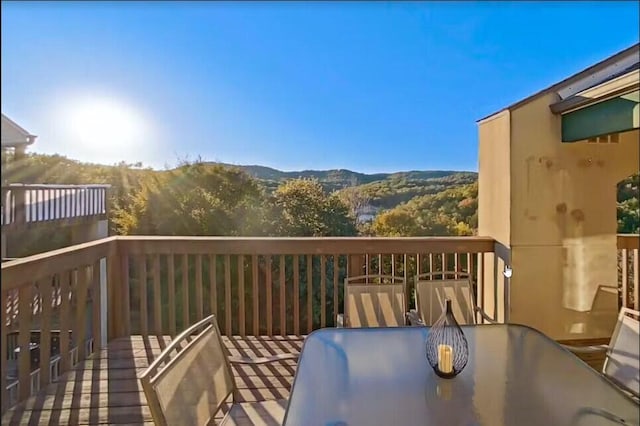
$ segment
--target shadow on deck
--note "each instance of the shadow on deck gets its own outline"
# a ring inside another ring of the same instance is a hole
[[[150,412],[138,377],[170,341],[170,337],[143,339],[140,335],[112,340],[99,354],[78,364],[61,377],[59,381],[46,387],[36,395],[8,411],[2,418],[2,425],[22,425],[47,424],[51,425],[114,424],[152,424]],[[278,363],[257,366],[243,365],[232,367],[240,395],[240,403],[288,398],[296,367],[296,361],[284,361]],[[232,336],[223,338],[231,356],[259,357],[285,353],[300,353],[304,337],[297,336],[277,337],[244,337]]]

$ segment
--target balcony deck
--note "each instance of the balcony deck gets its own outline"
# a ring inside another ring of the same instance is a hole
[[[169,343],[170,337],[159,339],[153,335],[144,340],[141,335],[112,340],[106,348],[93,357],[77,364],[58,381],[41,390],[38,394],[9,410],[2,418],[2,425],[47,424],[51,425],[82,424],[153,424],[148,406],[139,381],[138,376],[161,351],[161,347]],[[296,367],[296,362],[290,360],[267,365],[254,366],[246,365],[232,367],[242,402],[249,402],[288,398]],[[304,337],[300,336],[248,337],[225,337],[224,341],[231,355],[256,357],[285,353],[300,353]]]
[[[342,312],[344,279],[370,273],[404,277],[408,301],[412,290],[414,276],[424,272],[461,271],[473,277],[480,305],[499,321],[508,322],[509,303],[500,274],[492,276],[483,272],[487,266],[498,272],[506,266],[505,252],[494,239],[483,237],[338,238],[132,237],[116,236],[3,263],[0,297],[0,352],[15,363],[0,362],[0,376],[8,380],[0,389],[4,424],[143,424],[152,420],[137,378],[160,351],[161,343],[155,336],[175,336],[194,321],[215,312],[221,332],[230,338],[226,341],[231,355],[260,356],[301,351],[303,336],[316,329],[334,326],[337,314]],[[236,368],[235,372],[242,399],[247,402],[287,398],[297,364]],[[619,282],[623,306],[637,306],[640,296],[637,236],[622,236],[618,238]],[[38,354],[14,349],[32,344],[40,344]],[[584,359],[595,368],[601,368],[602,356]],[[605,341],[565,342],[575,344],[597,344]],[[164,337],[161,344],[167,344],[171,338]]]
[[[71,225],[78,223],[105,220],[108,214],[107,195],[108,185],[56,185],[34,184],[13,184],[6,186],[2,186],[2,206],[0,210],[0,222],[4,231],[36,226],[42,224],[49,224],[53,223],[57,226]]]

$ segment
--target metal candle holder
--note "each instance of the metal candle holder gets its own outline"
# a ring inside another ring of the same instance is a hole
[[[428,362],[438,376],[445,378],[452,378],[458,375],[464,368],[468,362],[469,354],[468,344],[464,334],[453,314],[451,306],[451,299],[445,301],[445,310],[439,319],[433,324],[428,333],[426,341],[426,354]]]

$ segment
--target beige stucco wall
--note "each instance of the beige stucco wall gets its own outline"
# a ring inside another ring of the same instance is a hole
[[[508,235],[511,248],[513,275],[511,282],[511,321],[532,326],[557,339],[571,339],[609,336],[614,323],[617,309],[615,298],[597,289],[617,286],[616,211],[616,183],[639,170],[638,130],[620,135],[618,144],[560,143],[560,117],[550,112],[549,105],[558,99],[553,93],[510,110],[510,167],[502,166],[503,176],[510,176],[510,221],[500,222],[491,217],[504,212],[492,213],[491,206],[492,194],[483,193],[481,185],[479,205],[486,208],[479,211],[479,223],[486,225],[479,233],[500,239]],[[491,187],[490,179],[495,179],[498,185],[504,185],[493,170],[488,171],[480,162],[480,176],[485,175],[485,188]],[[589,314],[596,293],[603,303],[598,314]],[[480,123],[481,157],[487,154],[482,151],[482,134],[491,131],[482,128],[492,121]],[[496,225],[505,228],[496,231]]]
[[[510,175],[511,171],[510,158],[510,111],[505,110],[479,123],[479,172],[478,182],[480,195],[478,209],[478,229],[479,235],[489,235],[503,244],[508,246],[510,242],[510,198],[511,186]]]
[[[491,236],[502,244],[508,247],[511,239],[510,218],[511,169],[510,158],[510,113],[507,109],[479,123],[479,177],[478,234],[485,236]],[[496,294],[502,298],[504,263],[491,254],[486,254],[482,266],[485,286],[478,289],[478,295],[479,303],[488,314],[500,320],[504,319],[503,304],[500,299],[496,305],[495,300]]]

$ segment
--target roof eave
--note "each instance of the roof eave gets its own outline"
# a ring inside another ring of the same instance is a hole
[[[635,52],[638,55],[640,55],[640,43],[637,43],[629,47],[565,79],[533,94],[517,102],[488,115],[476,121],[477,124],[493,116],[498,114],[507,109],[511,110],[517,108],[522,105],[528,103],[541,96],[551,93],[578,81],[594,73],[599,72],[623,58]]]

